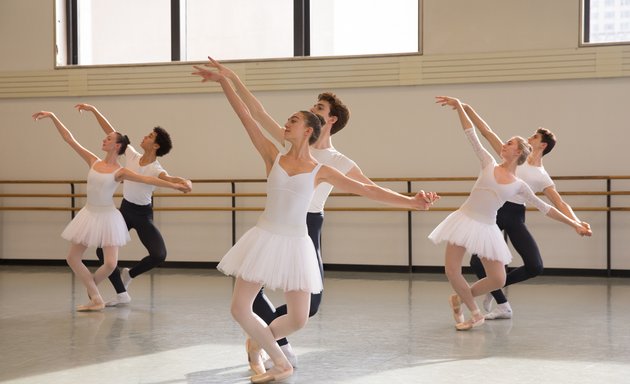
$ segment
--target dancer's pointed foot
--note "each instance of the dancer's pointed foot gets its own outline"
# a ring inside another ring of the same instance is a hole
[[[290,377],[293,373],[293,368],[289,366],[289,368],[281,368],[275,367],[266,372],[262,374],[252,376],[250,379],[252,383],[260,383],[277,382],[285,380]]]
[[[252,377],[260,375],[266,372],[263,361],[261,353],[261,349],[257,342],[250,338],[246,339],[246,348],[250,369],[255,373]]]
[[[461,300],[457,294],[452,294],[449,298],[449,302],[453,312],[453,316],[456,323],[457,324],[462,323],[465,321],[463,313],[461,307]]]
[[[100,296],[99,296],[92,298],[89,303],[82,305],[78,305],[75,309],[80,312],[97,311],[101,311],[105,308],[105,304]]]
[[[475,310],[477,311],[472,312],[472,317],[468,320],[467,321],[456,324],[456,329],[459,331],[466,331],[484,324],[485,319],[484,317],[479,310]]]

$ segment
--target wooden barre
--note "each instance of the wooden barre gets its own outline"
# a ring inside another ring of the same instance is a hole
[[[477,176],[471,177],[408,177],[404,178],[400,177],[396,178],[370,178],[376,182],[426,182],[449,181],[473,181],[477,179]],[[552,180],[605,180],[609,179],[614,180],[630,180],[630,175],[587,175],[583,176],[552,176]],[[0,184],[85,184],[87,180],[0,180]],[[192,179],[192,183],[264,183],[267,179],[249,178],[242,179]]]
[[[266,193],[260,192],[256,193],[189,193],[185,194],[181,193],[154,193],[154,197],[247,197],[266,197]],[[0,193],[0,198],[84,198],[88,195],[84,193],[60,193],[56,194],[52,193],[43,193],[39,194],[27,193]],[[560,195],[571,196],[630,196],[630,190],[624,190],[622,191],[565,191],[559,192]],[[470,192],[436,192],[443,197],[461,197],[468,196]],[[330,196],[337,197],[356,197],[359,195],[348,193],[331,193]],[[412,196],[418,192],[397,192],[403,195]],[[114,197],[120,198],[123,195],[117,192]],[[536,193],[540,196],[544,196],[544,193]]]
[[[419,211],[402,208],[376,207],[326,207],[324,212],[342,211],[355,212],[432,212],[455,211],[459,207],[433,207],[427,211]],[[153,211],[163,211],[167,212],[186,211],[263,211],[264,207],[154,207]],[[27,206],[16,206],[12,207],[0,206],[0,211],[78,211],[83,207],[70,208],[72,207],[49,207]],[[618,211],[630,211],[630,207],[622,206],[609,208],[605,207],[573,207],[573,211],[591,211],[595,212]],[[528,211],[538,211],[534,208],[527,208]]]

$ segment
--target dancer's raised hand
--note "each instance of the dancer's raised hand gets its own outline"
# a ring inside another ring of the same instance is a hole
[[[194,67],[196,71],[191,73],[194,75],[200,76],[202,78],[202,82],[212,81],[217,82],[221,81],[221,80],[226,78],[224,75],[216,71],[200,66],[192,66]]]
[[[459,99],[451,97],[445,96],[437,96],[436,99],[436,103],[440,104],[442,106],[450,106],[454,109],[456,109],[458,105],[462,105]]]

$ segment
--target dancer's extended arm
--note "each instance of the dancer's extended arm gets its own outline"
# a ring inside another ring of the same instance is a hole
[[[481,144],[475,132],[473,124],[469,117],[464,110],[462,103],[458,99],[446,96],[438,96],[435,101],[443,106],[450,106],[457,111],[459,119],[466,136],[471,144],[475,153],[479,159],[483,168],[491,164],[495,164],[496,162],[490,154]]]
[[[190,192],[191,188],[187,181],[187,180],[182,179],[182,182],[173,182],[156,177],[141,175],[123,167],[116,174],[116,181],[121,181],[128,180],[152,185],[160,187],[163,187],[175,189],[185,193]]]
[[[98,157],[78,143],[72,134],[65,126],[56,116],[54,113],[47,111],[41,111],[36,113],[31,117],[36,121],[46,118],[50,118],[53,122],[59,133],[65,142],[69,144],[71,148],[75,150],[88,165],[90,166],[99,159]]]
[[[493,131],[490,127],[477,113],[471,106],[467,104],[463,104],[463,107],[466,114],[472,122],[477,128],[480,133],[490,144],[494,151],[498,154],[500,154],[503,143],[499,136]]]
[[[554,207],[546,203],[535,195],[533,192],[525,182],[520,181],[522,184],[518,194],[522,195],[526,199],[527,203],[532,205],[549,217],[553,219],[566,224],[574,228],[579,235],[583,236],[591,236],[592,232],[589,225],[573,218],[569,217]]]
[[[271,141],[265,137],[245,104],[235,91],[227,78],[218,72],[210,71],[202,67],[194,66],[197,71],[192,73],[201,77],[203,82],[208,81],[218,82],[221,86],[225,95],[234,111],[236,113],[254,145],[262,157],[266,164],[268,174],[279,151]]]
[[[250,112],[253,119],[257,121],[278,143],[284,146],[284,127],[281,125],[271,117],[260,102],[245,85],[234,71],[208,56],[209,62],[204,66],[216,69],[219,73],[229,79],[232,83],[237,93]]]
[[[374,184],[367,184],[359,182],[347,177],[332,167],[322,166],[318,172],[316,182],[326,182],[343,191],[363,196],[373,200],[394,206],[417,210],[426,210],[436,201],[440,198],[436,193],[420,191],[414,197],[410,197],[402,195]]]
[[[79,112],[86,111],[92,112],[103,131],[107,134],[114,132],[116,132],[115,128],[111,125],[107,119],[101,114],[95,106],[88,104],[84,103],[81,103],[74,106]]]

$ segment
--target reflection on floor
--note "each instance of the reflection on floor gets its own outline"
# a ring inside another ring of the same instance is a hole
[[[289,338],[299,358],[298,368],[289,383],[590,383],[628,383],[630,379],[630,279],[607,278],[541,277],[509,288],[508,295],[514,311],[514,319],[488,322],[482,327],[469,332],[455,332],[447,301],[450,288],[444,276],[428,274],[395,274],[332,272],[326,275],[324,300],[319,312],[306,327]],[[160,269],[135,279],[129,288],[133,300],[130,305],[94,313],[77,313],[72,308],[86,300],[85,291],[67,267],[0,266],[0,383],[248,383],[249,374],[244,346],[244,335],[228,313],[233,280],[211,270]],[[100,286],[105,298],[114,294],[106,281]],[[274,302],[282,303],[281,293],[268,292]]]

